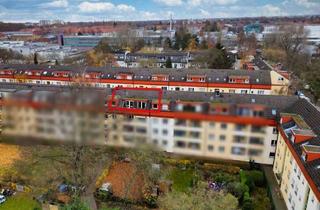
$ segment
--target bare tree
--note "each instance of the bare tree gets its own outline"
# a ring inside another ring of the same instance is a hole
[[[286,66],[287,64],[288,69],[292,70],[294,67],[296,63],[296,61],[298,57],[302,52],[305,46],[308,33],[308,31],[306,31],[302,25],[282,25],[276,30],[271,34],[266,37],[265,43],[265,47],[268,48],[278,48],[284,51],[284,52],[286,56],[285,61]]]

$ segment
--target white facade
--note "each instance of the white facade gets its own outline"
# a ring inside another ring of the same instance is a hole
[[[320,204],[309,185],[301,170],[291,152],[287,146],[285,141],[280,134],[279,137],[275,159],[273,169],[280,187],[280,190],[285,202],[288,209],[291,210],[320,210]]]
[[[107,130],[107,144],[117,146],[135,146],[140,144],[147,143],[167,152],[176,154],[196,156],[200,157],[224,159],[239,161],[253,161],[264,164],[272,164],[274,160],[275,148],[277,141],[277,128],[270,126],[238,125],[233,123],[221,122],[187,120],[153,117],[138,117],[118,115],[109,115],[105,122]]]

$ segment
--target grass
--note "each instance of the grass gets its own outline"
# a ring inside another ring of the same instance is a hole
[[[38,201],[33,200],[31,196],[28,195],[23,193],[19,193],[21,194],[15,194],[17,195],[8,198],[6,202],[0,205],[0,209],[3,210],[28,210],[41,209],[40,203],[39,205],[37,202]]]
[[[181,192],[185,192],[189,189],[193,187],[194,182],[196,181],[197,175],[195,175],[194,170],[190,169],[183,170],[178,168],[174,168],[176,169],[172,169],[167,178],[173,181],[173,187],[172,185],[173,190],[175,190]]]

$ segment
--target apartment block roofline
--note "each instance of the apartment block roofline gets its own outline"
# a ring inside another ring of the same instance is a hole
[[[320,199],[320,153],[318,153],[320,146],[320,112],[315,106],[308,102],[304,99],[299,99],[282,114],[281,115],[282,119],[280,122],[279,130],[294,158],[309,184],[312,190],[316,196],[319,201]],[[292,137],[284,131],[290,129],[285,125],[291,122],[292,132],[298,133],[307,138],[303,139],[303,141],[293,142]],[[312,154],[312,158],[305,157],[308,153]],[[290,117],[291,119],[287,118]]]

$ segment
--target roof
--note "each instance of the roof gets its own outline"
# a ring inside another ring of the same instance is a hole
[[[177,69],[155,68],[127,68],[109,67],[105,68],[101,67],[91,67],[69,66],[56,66],[34,65],[0,65],[0,69],[11,69],[19,71],[22,73],[27,70],[41,70],[49,72],[57,71],[69,71],[73,73],[90,72],[101,72],[101,79],[115,79],[117,74],[124,73],[133,74],[134,76],[133,80],[145,81],[149,81],[153,75],[160,74],[164,74],[169,75],[169,81],[182,82],[186,81],[188,75],[206,75],[206,82],[211,83],[228,83],[228,77],[241,76],[239,77],[249,76],[249,84],[266,85],[271,85],[271,77],[270,72],[266,71],[246,71],[242,70],[222,69]]]
[[[227,104],[231,106],[229,107],[235,106],[239,107],[240,106],[244,107],[253,106],[261,106],[266,108],[264,115],[264,117],[274,119],[278,113],[282,112],[297,101],[299,97],[293,96],[285,96],[265,95],[243,94],[237,94],[223,93],[218,95],[214,93],[203,92],[162,91],[162,101],[173,102],[205,103],[210,104]],[[46,93],[52,91],[58,92],[65,91],[70,91],[71,87],[64,87],[40,85],[31,85],[9,84],[0,84],[0,93],[3,89],[7,89],[9,88],[19,90],[16,94],[24,93],[28,93],[28,91],[32,90],[36,91],[36,94],[40,94],[51,95]],[[120,89],[115,94],[124,98],[135,98],[151,100],[158,100],[159,92],[153,90],[149,91],[143,90],[144,91]],[[85,91],[85,96],[91,96],[90,92],[96,92],[94,91],[103,92],[104,96],[112,95],[112,89],[108,88],[104,89],[104,90],[96,88],[86,88]],[[231,113],[235,114],[236,110],[234,108]],[[274,114],[274,110],[275,109],[277,114]],[[54,93],[53,97],[57,97]]]
[[[315,106],[308,102],[304,99],[298,99],[291,107],[290,105],[287,110],[286,108],[286,112],[294,114],[299,115],[312,130],[315,135],[312,139],[307,142],[307,146],[320,146],[320,112]],[[295,144],[291,141],[286,141],[291,145],[295,152],[297,157],[299,157],[298,161],[304,168],[311,178],[311,180],[307,180],[314,183],[318,191],[318,195],[320,195],[320,159],[316,159],[312,161],[304,161],[302,157],[302,146],[306,145],[306,142]],[[318,200],[320,199],[318,196]],[[309,148],[311,147],[306,147]]]

